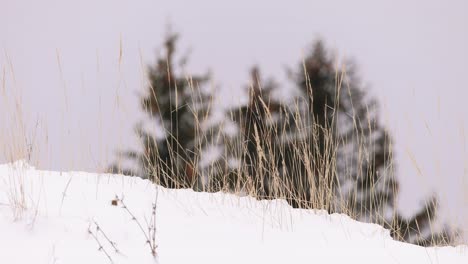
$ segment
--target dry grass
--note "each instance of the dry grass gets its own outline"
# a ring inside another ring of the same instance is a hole
[[[334,136],[334,130],[328,127],[310,126],[311,120],[304,119],[304,112],[299,102],[294,102],[291,107],[294,117],[292,121],[298,130],[314,135],[293,145],[293,150],[290,157],[293,165],[292,171],[299,172],[301,164],[306,166],[305,175],[297,175],[287,178],[280,176],[286,174],[285,166],[278,168],[277,164],[278,160],[284,165],[284,155],[287,151],[278,147],[277,142],[267,139],[285,140],[284,136],[279,135],[287,129],[276,125],[268,126],[264,125],[275,118],[268,106],[267,102],[262,102],[259,107],[267,113],[262,129],[269,128],[260,135],[259,128],[255,127],[256,156],[258,157],[257,171],[258,175],[248,175],[249,170],[246,166],[245,158],[250,156],[242,139],[233,135],[225,128],[232,127],[233,116],[243,116],[236,112],[228,113],[232,122],[225,122],[212,126],[208,125],[212,109],[199,116],[193,108],[196,124],[196,136],[195,149],[198,154],[193,160],[188,161],[198,173],[196,178],[190,181],[191,185],[187,186],[186,181],[180,182],[178,175],[166,175],[181,188],[189,187],[209,192],[224,191],[243,196],[248,195],[262,199],[271,199],[276,198],[297,201],[310,208],[324,209],[333,212],[344,213],[356,219],[364,212],[369,219],[382,225],[386,225],[388,220],[385,216],[388,212],[371,208],[362,208],[358,211],[350,204],[358,202],[358,197],[343,197],[344,193],[337,192],[338,189],[355,190],[360,186],[349,186],[341,180],[347,175],[338,175],[337,169],[339,148],[347,139]],[[3,68],[1,90],[3,103],[10,111],[2,115],[2,121],[7,129],[0,131],[0,139],[8,138],[8,142],[2,142],[1,150],[8,161],[25,160],[33,164],[37,163],[38,156],[34,159],[33,153],[47,155],[47,151],[40,152],[36,138],[37,128],[27,129],[23,116],[21,94],[16,94],[13,66]],[[8,202],[18,219],[27,206],[23,174],[18,170],[8,176]],[[355,151],[357,164],[351,166],[360,167],[370,159],[367,155],[371,152],[365,142],[365,135],[356,134],[355,138],[359,139],[360,143]],[[226,146],[221,150],[222,158],[206,163],[205,158],[207,147],[221,145]],[[62,76],[62,64],[59,52],[57,50],[57,60],[60,66],[60,74],[63,85],[63,96],[66,108],[70,105],[65,82]],[[318,148],[320,134],[325,135],[323,140],[325,150],[322,156],[310,151]],[[198,87],[191,79],[187,78],[193,93],[197,96]],[[386,169],[390,178],[393,178],[394,164],[387,164]],[[435,244],[445,244],[449,242],[434,236]],[[371,204],[379,205],[385,203],[376,196]],[[358,121],[353,118],[354,132],[359,133],[357,126]],[[337,90],[347,87],[341,81],[337,85]],[[271,191],[267,197],[263,192],[265,185]],[[158,171],[158,168],[143,168],[144,171]],[[120,47],[119,64],[122,64],[122,52]],[[292,178],[302,179],[298,182],[291,182]],[[203,101],[202,96],[198,94],[197,101]],[[353,168],[345,168],[341,171],[349,171]],[[372,186],[378,186],[379,182],[373,182]],[[121,100],[116,92],[116,101]],[[45,134],[44,138],[48,137],[47,128]],[[239,172],[233,176],[232,171]],[[10,82],[6,82],[8,74]],[[340,116],[332,116],[338,120]],[[372,126],[369,119],[367,125]],[[392,228],[398,229],[401,227],[393,226]],[[394,213],[397,208],[391,208]],[[152,158],[147,156],[147,161]],[[214,101],[208,102],[213,105]],[[173,168],[174,173],[178,170]],[[177,158],[174,153],[173,158]]]
[[[416,220],[415,226],[406,226],[407,230],[402,230],[402,225],[395,225],[399,219],[387,217],[397,215],[397,206],[386,206],[386,202],[377,192],[371,191],[375,196],[371,197],[371,207],[355,207],[359,202],[358,184],[350,185],[350,174],[353,169],[376,166],[370,162],[373,151],[368,143],[368,134],[360,133],[359,124],[367,125],[371,132],[375,125],[371,119],[371,113],[368,108],[368,120],[357,120],[355,115],[350,116],[354,140],[359,143],[354,150],[354,162],[347,162],[339,172],[336,167],[344,160],[338,158],[342,146],[349,143],[350,138],[336,136],[334,128],[320,126],[309,120],[312,115],[302,108],[300,102],[292,102],[291,112],[293,117],[291,121],[300,133],[313,135],[292,143],[293,152],[287,150],[277,142],[288,140],[285,131],[289,125],[279,123],[269,126],[275,117],[266,101],[261,100],[257,107],[266,113],[261,125],[262,133],[259,132],[260,128],[254,125],[254,142],[256,147],[255,154],[257,160],[255,175],[251,175],[246,160],[250,155],[245,142],[240,133],[232,133],[226,127],[232,128],[233,123],[239,125],[245,121],[241,112],[227,112],[228,119],[214,125],[209,125],[211,120],[210,111],[205,112],[201,117],[196,109],[192,109],[196,125],[195,159],[180,162],[192,165],[198,176],[188,181],[180,178],[178,167],[171,168],[165,177],[174,183],[175,188],[192,188],[199,191],[214,192],[223,191],[242,196],[248,195],[260,199],[284,199],[305,208],[324,209],[330,212],[344,213],[356,219],[377,223],[392,229],[391,233],[403,233],[411,231],[416,233],[408,239],[414,242],[430,231],[431,239],[425,244],[442,245],[456,243],[452,238],[459,237],[458,231],[440,236],[440,229],[432,225],[434,219],[430,219],[429,230],[422,230]],[[387,142],[390,148],[390,162],[384,166],[383,177],[370,177],[378,181],[370,183],[369,189],[382,188],[389,181],[395,181],[392,142]],[[221,146],[220,158],[207,163],[204,159],[208,149],[214,146]],[[164,160],[159,160],[154,164],[141,169],[150,175],[160,171],[159,166],[167,166]],[[345,82],[345,76],[340,76],[336,87],[338,95],[351,93]],[[190,78],[186,78],[194,96],[193,101],[201,102],[204,97],[196,93],[200,90]],[[145,153],[144,157],[149,164],[154,157],[154,153]],[[396,196],[398,192],[398,185],[392,185],[395,200],[391,204],[396,205]],[[292,167],[285,168],[285,154],[291,161]],[[334,106],[327,110],[335,113],[339,113],[339,106]],[[331,114],[333,120],[343,118],[335,114]],[[177,153],[171,153],[172,159],[177,159]],[[176,135],[168,135],[168,138],[178,139]],[[156,177],[155,184],[161,184]],[[320,147],[324,148],[323,152],[318,151]],[[286,173],[290,173],[290,177],[285,177]],[[404,237],[395,237],[404,241]],[[278,167],[278,160],[283,165]],[[235,116],[242,118],[236,121]],[[428,203],[436,203],[433,199]],[[451,226],[451,230],[459,230]],[[305,166],[305,171],[300,169]],[[210,105],[215,104],[211,100]],[[148,137],[147,140],[155,140]],[[268,194],[264,193],[268,188]],[[318,146],[322,142],[323,146]]]

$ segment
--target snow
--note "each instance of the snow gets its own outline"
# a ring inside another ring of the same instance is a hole
[[[219,193],[212,194],[195,192],[191,190],[171,190],[158,187],[146,180],[118,175],[72,172],[63,173],[37,170],[22,162],[0,165],[0,263],[185,263],[327,263],[468,263],[467,246],[432,248],[424,248],[392,240],[388,232],[379,226],[357,222],[344,215],[335,214],[330,215],[323,211],[291,209],[283,200],[257,201],[251,198]],[[156,258],[152,254],[144,233],[152,235],[152,215],[156,215]],[[152,213],[155,202],[156,212]],[[116,196],[124,202],[117,201]],[[139,228],[138,222],[144,231]]]

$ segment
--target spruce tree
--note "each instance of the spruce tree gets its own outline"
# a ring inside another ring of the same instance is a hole
[[[231,109],[230,114],[231,120],[238,125],[239,133],[234,141],[240,143],[227,147],[231,152],[229,157],[238,159],[240,166],[236,168],[236,172],[247,185],[249,192],[260,198],[274,198],[271,192],[273,191],[271,177],[266,175],[274,175],[278,176],[278,159],[276,158],[278,153],[277,144],[270,144],[278,137],[276,128],[279,123],[279,118],[278,114],[281,110],[282,104],[272,96],[272,92],[275,90],[276,86],[273,80],[262,82],[259,69],[258,67],[252,67],[250,74],[250,82],[245,89],[249,99],[247,105],[241,106],[236,109]],[[271,167],[271,163],[276,164]]]
[[[334,58],[327,51],[322,42],[318,40],[313,47],[311,54],[307,56],[296,75],[296,85],[306,96],[313,125],[318,125],[318,148],[315,148],[321,158],[332,157],[336,159],[334,167],[336,171],[337,187],[339,199],[339,203],[344,202],[357,219],[378,223],[391,228],[393,237],[400,240],[423,245],[446,243],[453,241],[454,237],[450,235],[448,229],[436,233],[433,226],[437,208],[437,199],[433,197],[427,200],[424,206],[410,218],[403,218],[396,207],[399,184],[395,177],[391,138],[388,131],[380,123],[377,101],[369,97],[362,87],[353,64],[349,62],[342,68],[333,67]],[[333,149],[337,150],[335,155],[327,155],[325,145],[326,132],[333,138]],[[341,208],[333,208],[339,212]]]
[[[123,168],[117,163],[112,166],[111,170],[150,179],[164,187],[174,188],[187,187],[192,187],[200,182],[199,176],[200,170],[198,166],[200,160],[201,152],[205,145],[206,139],[202,130],[202,124],[209,116],[212,98],[200,88],[207,80],[207,76],[184,76],[176,66],[175,57],[176,45],[178,37],[176,34],[169,34],[164,43],[164,55],[158,58],[155,65],[148,68],[148,79],[149,83],[146,94],[141,99],[141,108],[162,130],[147,131],[140,123],[136,127],[136,132],[141,142],[143,151],[124,151],[119,154],[137,162],[136,168]],[[186,60],[182,59],[179,66],[183,66]]]

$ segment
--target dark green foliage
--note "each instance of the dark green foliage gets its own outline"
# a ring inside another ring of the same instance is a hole
[[[253,175],[266,175],[274,172],[268,171],[271,167],[266,166],[264,159],[273,150],[263,143],[273,141],[275,136],[272,132],[272,128],[275,124],[269,112],[279,109],[280,105],[271,100],[271,93],[274,87],[274,83],[268,83],[262,88],[258,68],[254,67],[251,71],[251,83],[247,90],[249,94],[249,101],[247,105],[240,108],[233,112],[232,118],[239,126],[241,137],[239,142],[243,142],[241,150],[233,156],[240,156],[240,161],[241,165],[239,173],[243,174],[248,177],[253,181],[258,197],[264,197],[269,196],[268,187],[265,183],[269,179],[250,177]]]
[[[377,116],[364,100],[365,93],[358,88],[353,72],[336,70],[321,41],[317,42],[296,73],[290,74],[300,94],[291,105],[272,98],[271,94],[274,89],[270,84],[261,87],[257,69],[253,70],[251,88],[249,94],[249,104],[233,110],[237,114],[234,119],[240,126],[246,151],[244,157],[245,167],[252,168],[246,172],[252,177],[263,177],[254,181],[266,183],[262,192],[267,196],[272,195],[268,190],[268,179],[263,179],[276,173],[281,181],[292,184],[292,188],[285,193],[290,193],[293,204],[298,207],[314,207],[315,195],[312,191],[324,185],[321,180],[328,180],[327,186],[351,185],[359,187],[349,193],[341,192],[340,196],[346,197],[348,203],[361,208],[358,215],[366,215],[365,210],[386,205],[393,206],[394,194],[397,190],[397,183],[390,177],[383,181],[384,177],[391,173],[391,165],[390,140],[386,131],[380,128],[376,120]],[[389,188],[367,192],[378,182],[385,182]],[[380,195],[384,204],[371,205],[370,196]],[[260,151],[265,161],[261,164],[259,157]],[[347,81],[346,88],[336,89]],[[277,168],[262,168],[266,164]],[[258,169],[266,170],[259,174]],[[256,142],[257,136],[262,142]]]
[[[198,88],[207,80],[207,76],[197,76],[187,77],[179,76],[174,61],[174,57],[177,35],[169,35],[164,43],[165,55],[156,61],[156,65],[148,70],[149,83],[148,92],[141,100],[142,109],[164,129],[159,135],[157,131],[145,131],[141,125],[137,126],[136,131],[141,141],[144,151],[140,153],[131,151],[122,153],[126,157],[137,161],[138,170],[144,177],[152,180],[165,187],[173,188],[193,186],[198,180],[198,163],[203,145],[200,125],[209,115],[211,98]],[[122,169],[119,165],[114,165],[112,170],[135,174],[135,171]]]

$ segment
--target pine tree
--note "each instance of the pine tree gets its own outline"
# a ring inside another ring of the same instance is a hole
[[[336,151],[336,172],[339,183],[338,188],[341,198],[355,215],[356,218],[365,221],[379,223],[391,228],[393,237],[400,240],[423,245],[450,243],[454,238],[447,229],[436,233],[432,225],[436,215],[437,205],[437,199],[433,197],[427,200],[424,206],[409,219],[403,218],[396,208],[396,200],[398,193],[399,185],[395,178],[392,148],[392,140],[387,130],[380,125],[377,102],[368,96],[362,88],[355,69],[352,64],[348,63],[348,67],[339,69],[333,66],[333,57],[328,54],[322,42],[318,41],[314,46],[312,53],[305,59],[301,68],[305,71],[296,75],[296,84],[301,90],[303,94],[307,94],[309,110],[312,114],[313,123],[324,129],[319,129],[318,151],[321,157],[333,155],[326,155],[324,139],[327,133],[331,133]]]
[[[309,146],[309,152],[316,165],[314,170],[315,174],[327,177],[336,188],[340,189],[340,199],[353,209],[358,218],[366,218],[370,219],[384,215],[386,210],[394,207],[395,195],[398,189],[398,185],[393,176],[393,165],[391,149],[391,139],[387,131],[381,127],[378,121],[377,105],[374,100],[367,98],[352,67],[344,68],[337,68],[333,63],[333,57],[328,54],[322,42],[318,40],[314,45],[312,51],[304,60],[293,79],[302,96],[301,100],[303,109],[306,114],[305,120],[309,129],[306,135]]]
[[[275,83],[271,81],[262,82],[258,67],[252,67],[250,74],[250,83],[245,89],[249,98],[247,105],[241,106],[230,111],[231,120],[237,124],[239,128],[239,136],[233,140],[241,143],[227,148],[231,151],[230,158],[237,158],[241,165],[237,168],[235,173],[242,176],[240,182],[245,182],[250,183],[249,191],[254,193],[255,196],[265,198],[273,198],[271,182],[270,178],[265,175],[278,175],[277,167],[278,167],[277,161],[278,149],[274,148],[278,145],[270,143],[277,137],[277,126],[279,122],[279,118],[278,114],[281,110],[282,104],[273,97],[272,94],[276,87]],[[272,163],[276,164],[273,166],[269,165]],[[235,150],[233,154],[231,150]]]
[[[198,166],[201,154],[201,150],[205,147],[206,137],[202,130],[202,124],[209,116],[212,97],[208,95],[200,88],[207,80],[207,76],[196,76],[186,77],[181,75],[175,65],[175,59],[176,43],[178,38],[177,34],[169,34],[164,43],[165,54],[157,59],[155,66],[149,67],[148,72],[149,83],[146,95],[141,98],[141,108],[162,130],[147,131],[141,124],[136,126],[136,132],[141,141],[143,151],[125,151],[119,154],[137,162],[137,168],[127,169],[122,167],[118,164],[114,164],[111,170],[132,175],[138,175],[152,180],[164,187],[174,188],[185,187],[192,187],[196,184],[200,184],[199,174],[201,170]],[[186,59],[182,59],[181,67],[185,63]]]

